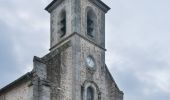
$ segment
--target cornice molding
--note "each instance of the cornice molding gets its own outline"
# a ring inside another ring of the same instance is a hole
[[[93,41],[80,34],[76,32],[75,32],[71,34],[65,38],[55,45],[49,49],[51,51],[57,47],[64,42],[68,40],[73,36],[76,35],[80,37],[94,45],[105,51],[107,50]]]
[[[50,13],[51,11],[64,1],[65,0],[54,0],[44,9]]]
[[[89,2],[93,3],[95,5],[105,12],[106,14],[110,9],[110,7],[105,4],[105,3],[100,0],[89,0]],[[44,9],[50,13],[53,9],[63,2],[65,0],[54,0]]]
[[[89,0],[89,2],[93,3],[95,5],[105,12],[106,14],[111,8],[110,7],[105,4],[105,3],[100,0]]]

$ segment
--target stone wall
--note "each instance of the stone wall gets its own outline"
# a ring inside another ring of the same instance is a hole
[[[106,67],[105,62],[105,58],[103,54],[106,52],[102,49],[94,45],[83,39],[81,39],[81,62],[80,71],[81,84],[83,87],[84,82],[88,81],[89,82],[93,82],[98,86],[96,86],[99,90],[101,98],[100,100],[123,100],[123,93],[120,91],[115,82],[110,74],[110,73]],[[86,58],[88,55],[92,55],[94,57],[96,66],[95,71],[89,69],[87,65],[86,64]]]
[[[30,80],[29,82],[25,82],[18,85],[8,91],[3,93],[0,97],[0,100],[32,100],[32,95],[33,97],[32,93],[33,93],[32,89],[33,91],[32,86],[28,86],[30,85]]]
[[[81,25],[81,30],[80,34],[88,38],[86,29],[87,23],[86,25],[87,13],[87,8],[90,7],[94,12],[97,17],[97,22],[95,26],[96,31],[94,41],[99,45],[104,48],[105,48],[105,12],[104,12],[95,5],[90,2],[88,1],[90,0],[81,0],[81,23],[80,21]]]
[[[104,62],[104,58],[102,57],[102,53],[106,52],[101,49],[90,43],[83,39],[81,39],[81,84],[84,84],[85,81],[91,81],[95,82],[98,86],[100,91],[101,91],[102,95],[101,93],[102,100],[109,100],[107,95],[108,93],[106,89],[107,89],[105,85],[106,84],[105,79],[105,74],[102,70],[102,66],[103,68],[105,64]],[[95,60],[95,65],[96,63],[95,68],[96,66],[95,71],[93,71],[89,70],[86,64],[86,60],[85,62],[87,56],[89,56],[89,55],[93,56]]]
[[[103,11],[95,5],[90,2],[88,1],[90,0],[64,0],[64,1],[55,7],[50,14],[50,18],[51,32],[51,48],[53,47],[61,41],[70,35],[75,32],[82,35],[86,37],[87,35],[86,26],[87,12],[87,8],[89,8],[90,7],[94,12],[97,17],[96,22],[97,20],[95,27],[95,31],[96,29],[95,36],[97,36],[93,39],[95,43],[96,43],[102,47],[105,48],[105,12]],[[66,12],[66,22],[67,20],[66,27],[66,35],[61,38],[60,37],[59,33],[60,27],[59,20],[60,22],[60,14],[64,9]]]
[[[64,0],[61,4],[56,7],[51,13],[50,18],[51,36],[51,40],[50,38],[51,42],[51,47],[52,47],[54,46],[66,37],[70,35],[71,33],[71,26],[70,28],[71,24],[71,17],[72,19],[71,14],[71,8],[70,10],[71,6],[71,1],[73,0]],[[60,13],[64,10],[66,11],[66,22],[67,20],[66,26],[67,30],[66,28],[66,35],[64,37],[60,38],[59,31],[60,30],[59,27],[60,29],[59,25],[60,17]]]
[[[43,60],[47,67],[47,77],[46,81],[48,81],[50,86],[50,91],[51,99],[49,100],[72,100],[72,89],[73,91],[72,84],[73,80],[72,73],[73,69],[72,64],[73,59],[72,56],[72,49],[71,42],[69,41],[65,41],[57,48],[56,48],[48,54],[42,58],[41,59]]]

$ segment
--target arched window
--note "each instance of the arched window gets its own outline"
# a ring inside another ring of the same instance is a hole
[[[94,100],[94,92],[92,87],[88,87],[87,90],[87,100]]]
[[[87,23],[86,21],[87,25],[87,35],[88,35],[93,38],[94,38],[95,34],[96,22],[97,17],[96,16],[94,12],[91,8],[87,8],[87,21],[86,19]]]
[[[60,25],[59,29],[60,37],[63,37],[66,33],[66,12],[67,11],[63,10],[60,15],[60,16],[59,20],[60,18],[59,23],[59,27]]]

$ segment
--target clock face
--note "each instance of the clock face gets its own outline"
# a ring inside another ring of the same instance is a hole
[[[86,59],[86,64],[87,62],[88,67],[92,68],[95,67],[95,63],[93,58],[90,56],[89,55]]]

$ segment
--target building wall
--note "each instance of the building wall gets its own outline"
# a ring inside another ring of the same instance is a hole
[[[50,38],[51,42],[51,47],[52,47],[58,43],[58,42],[62,40],[66,37],[71,34],[72,30],[71,32],[71,26],[70,28],[71,24],[71,21],[70,21],[72,17],[71,16],[71,8],[70,10],[71,6],[71,1],[69,0],[65,0],[59,5],[51,12],[50,19],[51,35],[51,40]],[[60,26],[59,28],[60,15],[63,10],[67,11],[66,12],[66,22],[67,20],[66,26],[67,30],[66,28],[66,35],[64,37],[60,38],[59,32],[60,28],[59,30]]]
[[[72,96],[73,85],[72,87],[73,83],[72,85],[73,77],[72,78],[73,74],[73,70],[72,61],[73,61],[72,56],[72,47],[70,47],[66,49],[62,52],[61,53],[61,76],[60,89],[61,87],[60,94],[60,100],[72,100],[73,94]]]
[[[94,41],[99,45],[104,48],[105,48],[105,12],[104,12],[98,7],[90,2],[88,1],[90,0],[81,0],[81,33],[79,33],[88,38],[87,36],[86,25],[87,12],[87,8],[90,7],[94,12],[97,18],[96,19],[97,22],[96,23],[95,29],[96,29],[95,37]]]
[[[0,96],[0,100],[32,100],[32,96],[33,90],[31,85],[29,88],[28,84],[29,86],[30,82],[26,82],[19,84],[17,86],[13,86],[15,87],[9,90],[10,91],[5,92]]]
[[[105,13],[99,8],[87,0],[64,0],[61,4],[56,7],[51,13],[51,48],[57,44],[58,44],[49,54],[49,56],[42,58],[43,64],[38,65],[37,67],[40,72],[38,72],[36,77],[37,79],[33,85],[33,86],[29,86],[31,82],[24,82],[11,89],[7,92],[0,96],[0,100],[59,100],[82,100],[82,96],[84,97],[84,93],[82,92],[86,86],[84,85],[92,85],[95,89],[95,96],[96,96],[95,100],[123,100],[123,96],[117,87],[116,84],[109,75],[109,73],[105,66],[105,48],[105,32]],[[95,38],[93,40],[87,36],[86,27],[86,11],[87,7],[92,8],[97,17]],[[66,11],[67,28],[66,35],[60,39],[58,32],[58,19],[60,14],[62,10]],[[86,64],[86,59],[89,55],[93,56],[95,60],[96,67],[93,71],[88,68]],[[64,45],[68,43],[71,43],[68,48]],[[57,54],[50,53],[56,50],[57,47]],[[44,70],[46,67],[47,72],[41,69],[41,66]],[[102,95],[100,99],[98,98],[99,94]],[[45,75],[48,78],[44,78]],[[70,35],[70,37],[65,38]]]
[[[104,50],[94,45],[83,39],[80,39],[81,49],[81,60],[80,75],[81,83],[83,87],[84,82],[88,81],[91,82],[91,81],[95,83],[99,89],[99,90],[101,93],[101,100],[123,100],[123,95],[116,85],[116,83],[112,79],[109,74],[108,70],[106,70],[105,63]],[[96,70],[94,71],[89,70],[86,64],[86,62],[85,60],[88,55],[92,55],[94,57],[96,65]]]
[[[71,41],[65,41],[65,42],[61,44],[58,48],[49,53],[50,56],[44,58],[46,59],[50,59],[46,61],[47,67],[47,80],[50,81],[51,95],[51,100],[72,100],[73,94],[72,96],[73,85],[72,87],[73,78],[72,74],[73,72],[73,68],[72,63],[73,59],[72,54],[72,46],[70,46]],[[56,51],[58,52],[55,52]],[[53,52],[55,53],[52,53]]]
[[[101,100],[110,100],[108,99],[107,99],[106,95],[107,93],[106,89],[107,89],[105,85],[104,73],[102,73],[102,69],[101,68],[105,65],[104,61],[104,57],[102,60],[102,53],[104,53],[104,51],[92,44],[83,39],[81,39],[81,70],[80,68],[81,72],[80,71],[81,75],[80,73],[81,77],[81,84],[85,84],[83,83],[88,80],[89,81],[94,81],[98,86],[100,90],[101,92],[102,90],[102,97],[103,99]],[[94,67],[96,67],[94,72],[92,72],[87,68],[86,61],[86,57],[90,55],[93,56],[95,60],[96,66]]]
[[[104,49],[105,45],[105,12],[104,12],[95,5],[90,2],[88,1],[90,0],[64,0],[63,2],[56,7],[54,9],[50,14],[50,18],[51,32],[51,47],[55,46],[58,43],[64,39],[71,34],[75,32],[84,36],[87,36],[86,27],[86,12],[88,7],[92,8],[95,13],[95,14],[97,17],[96,22],[97,20],[96,27],[96,32],[95,34],[96,36],[94,40],[97,44],[102,46]],[[66,35],[61,38],[60,39],[59,31],[60,25],[59,23],[60,19],[60,15],[63,10],[67,11],[66,12],[66,22],[67,20],[66,27]]]

